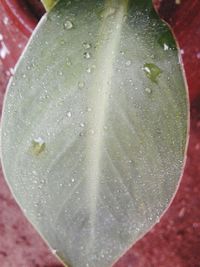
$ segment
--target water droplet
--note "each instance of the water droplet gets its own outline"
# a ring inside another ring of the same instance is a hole
[[[7,25],[9,21],[8,17],[5,17],[3,20],[4,24]]]
[[[91,128],[90,132],[93,136],[95,132],[93,129],[92,130]]]
[[[91,53],[87,52],[83,52],[85,53],[83,54],[85,59],[90,59],[91,57]]]
[[[146,75],[152,82],[157,83],[157,79],[158,77],[162,72],[162,71],[158,66],[153,63],[145,63],[143,69]]]
[[[176,44],[174,40],[173,35],[170,33],[172,32],[166,31],[163,33],[162,34],[158,40],[159,45],[166,51],[170,49],[171,49],[175,50],[176,48]]]
[[[75,181],[74,177],[73,179],[72,177],[71,182],[74,183]]]
[[[91,112],[92,110],[89,106],[87,109],[88,112]]]
[[[5,59],[8,54],[9,56],[10,52],[6,45],[3,41],[1,41],[0,56],[0,58]]]
[[[78,85],[78,87],[82,89],[83,87],[84,89],[85,83],[83,82],[79,82]]]
[[[66,59],[66,63],[69,67],[70,66],[72,65],[71,61],[69,57],[67,57]]]
[[[51,250],[54,255],[57,254],[57,250],[55,249],[53,249]]]
[[[85,124],[84,123],[80,123],[80,125],[83,129],[85,126]]]
[[[35,155],[38,155],[42,153],[45,149],[46,144],[45,144],[44,140],[40,137],[36,138],[32,141],[32,150]]]
[[[163,47],[164,45],[164,51],[166,51],[170,48],[169,47],[168,45],[164,43]]]
[[[66,20],[68,21],[65,21],[63,25],[64,25],[64,29],[65,29],[69,30],[73,28],[73,24],[70,20]]]
[[[125,66],[130,66],[132,62],[130,61],[132,60],[127,60],[125,64],[127,65]]]
[[[200,53],[199,51],[196,55],[197,58],[200,59]]]
[[[92,72],[92,69],[91,68],[87,68],[87,72],[90,73]]]
[[[152,92],[152,89],[148,88],[145,88],[145,92],[149,94],[153,93]]]
[[[67,117],[70,118],[72,117],[72,114],[69,110],[67,113]]]
[[[84,49],[90,49],[91,48],[91,44],[86,42],[82,42],[84,43],[82,44]]]

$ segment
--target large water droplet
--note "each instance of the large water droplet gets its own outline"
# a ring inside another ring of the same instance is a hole
[[[42,153],[45,149],[45,147],[46,145],[44,141],[41,137],[37,137],[39,138],[34,138],[36,139],[32,140],[32,150],[35,155],[38,155]]]
[[[158,66],[153,63],[145,63],[143,69],[147,77],[153,82],[157,83],[157,79],[158,77],[162,72],[162,71]]]

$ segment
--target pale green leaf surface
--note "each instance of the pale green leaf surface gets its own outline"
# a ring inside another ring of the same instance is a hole
[[[138,5],[139,1],[132,1],[128,8],[126,0],[100,1],[86,0],[69,2],[61,1],[42,19],[34,33],[28,46],[19,63],[14,77],[9,86],[4,106],[2,126],[2,160],[5,176],[18,202],[29,219],[60,257],[66,262],[75,267],[106,267],[111,265],[115,260],[156,222],[169,203],[176,189],[183,165],[187,128],[187,98],[176,50],[170,48],[167,44],[159,44],[167,30],[155,15],[149,16],[149,10],[142,10]]]

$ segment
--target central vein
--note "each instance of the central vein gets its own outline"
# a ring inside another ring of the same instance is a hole
[[[94,246],[96,222],[97,210],[97,206],[99,191],[99,185],[101,178],[101,166],[104,138],[103,134],[106,120],[106,114],[109,100],[109,96],[111,93],[111,83],[113,75],[115,58],[116,57],[121,35],[122,26],[127,9],[127,0],[115,0],[111,1],[107,1],[105,9],[102,15],[102,25],[100,29],[98,46],[96,71],[91,86],[90,102],[92,109],[89,119],[89,126],[91,133],[88,139],[88,159],[87,163],[88,191],[89,196],[90,218],[91,231],[90,234],[90,246]]]

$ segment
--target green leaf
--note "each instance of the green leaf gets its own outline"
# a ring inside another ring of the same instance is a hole
[[[55,6],[58,1],[59,0],[42,0],[42,2],[46,10],[49,11]]]
[[[167,38],[162,38],[163,34],[171,37],[166,27],[149,7],[150,1],[132,1],[129,6],[126,0],[100,1],[89,0],[67,2],[62,0],[40,22],[31,39],[17,67],[15,76],[10,83],[4,105],[2,125],[2,162],[5,175],[15,197],[29,219],[61,259],[72,266],[91,267],[108,267],[157,222],[169,203],[177,187],[183,164],[186,141],[188,112],[186,92],[176,50],[164,43]]]

